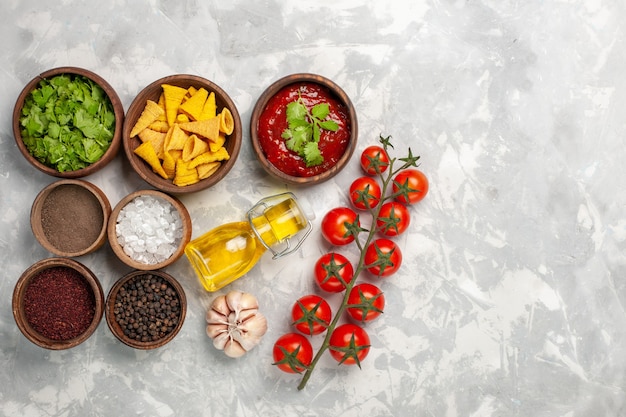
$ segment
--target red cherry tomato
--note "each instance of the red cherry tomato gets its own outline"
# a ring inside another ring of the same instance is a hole
[[[398,202],[385,202],[380,209],[379,215],[376,222],[378,230],[386,236],[397,236],[404,232],[410,224],[410,213],[406,206]]]
[[[283,371],[289,373],[302,373],[311,364],[313,356],[313,350],[310,342],[306,337],[298,333],[287,333],[279,338],[275,343],[273,349],[273,354],[274,364]]]
[[[356,209],[364,210],[376,207],[380,201],[381,195],[381,188],[377,181],[371,177],[364,177],[366,176],[355,179],[350,187],[350,198],[353,205]]]
[[[354,286],[351,290],[348,299],[346,309],[347,313],[355,320],[361,322],[368,322],[373,320],[382,314],[385,306],[385,298],[381,290],[375,285],[368,283],[361,283]]]
[[[349,323],[337,326],[331,335],[329,342],[329,351],[332,357],[341,364],[350,365],[357,364],[360,368],[360,363],[368,354],[370,347],[370,340],[366,331],[362,327]]]
[[[401,192],[395,198],[396,201],[406,204],[414,204],[422,200],[427,195],[429,188],[429,183],[427,177],[420,171],[416,169],[407,169],[399,172],[394,178],[392,186],[392,190],[394,194]]]
[[[315,335],[324,332],[327,328],[330,322],[332,315],[331,308],[327,301],[317,295],[306,295],[298,299],[292,308],[292,318],[294,327],[300,332],[307,335]]]
[[[364,260],[364,262],[369,272],[374,275],[380,277],[386,277],[396,272],[402,264],[402,254],[398,246],[391,240],[384,238],[380,238],[371,243],[366,249]]]
[[[314,269],[315,280],[319,287],[324,291],[334,293],[340,292],[344,290],[346,285],[352,281],[354,274],[354,270],[352,265],[348,259],[343,255],[339,253],[330,252],[321,256],[316,263]]]
[[[365,173],[369,175],[373,175],[385,172],[390,163],[389,158],[385,150],[381,146],[373,145],[368,147],[362,152],[360,162],[362,168]]]
[[[323,218],[321,224],[322,235],[328,242],[334,245],[345,245],[354,241],[355,237],[349,230],[349,226],[352,224],[360,225],[357,213],[347,207],[338,207],[330,210]]]

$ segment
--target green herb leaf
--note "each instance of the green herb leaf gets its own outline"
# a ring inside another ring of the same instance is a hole
[[[42,81],[25,100],[20,119],[23,140],[30,153],[42,163],[61,172],[83,168],[97,161],[110,146],[115,128],[115,116],[112,105],[104,90],[91,80],[81,76],[62,74]]]
[[[316,105],[312,107],[311,113],[313,117],[320,120],[324,119],[328,116],[330,112],[330,108],[328,104],[326,103],[321,103]]]
[[[47,102],[54,93],[54,88],[48,85],[44,85],[40,90],[36,90],[32,93],[32,97],[40,108],[45,106]]]
[[[287,148],[301,155],[304,151],[303,149],[306,144],[309,143],[311,132],[310,126],[299,126],[294,129],[290,131],[291,138],[286,142]]]
[[[83,139],[83,147],[85,152],[84,157],[87,161],[91,161],[92,163],[97,161],[101,158],[104,153],[103,149],[98,142],[92,139]]]
[[[315,143],[315,144],[319,143],[321,135],[320,128],[318,124],[313,124],[313,140]],[[317,145],[316,146],[317,148]]]
[[[326,103],[315,104],[309,112],[301,97],[296,101],[292,102],[287,105],[286,114],[288,128],[282,132],[281,137],[286,140],[286,145],[288,149],[295,152],[304,159],[307,167],[321,165],[324,161],[318,146],[321,136],[322,130],[337,131],[339,127],[338,123],[333,120],[324,120],[330,115],[330,106]]]
[[[304,147],[303,151],[306,164],[307,167],[320,165],[324,161],[316,142],[308,142]]]
[[[322,128],[326,130],[333,131],[333,132],[338,130],[339,126],[334,120],[327,120],[322,122],[318,125]]]
[[[294,122],[296,123],[306,121],[307,111],[306,107],[304,105],[300,100],[296,102],[292,102],[287,105],[287,109],[286,113],[288,122],[290,126]]]

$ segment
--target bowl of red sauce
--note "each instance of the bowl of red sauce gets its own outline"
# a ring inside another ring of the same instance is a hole
[[[358,129],[356,111],[350,99],[343,89],[329,79],[320,75],[305,73],[299,73],[286,76],[272,83],[261,95],[256,103],[251,116],[250,127],[252,145],[261,165],[268,174],[285,183],[299,185],[310,185],[323,182],[333,177],[343,169],[351,157],[357,145]]]

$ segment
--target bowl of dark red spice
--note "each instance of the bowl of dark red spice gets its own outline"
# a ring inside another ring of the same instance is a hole
[[[187,303],[184,290],[178,281],[170,275],[162,271],[135,271],[126,275],[117,281],[111,289],[107,297],[105,317],[109,328],[116,338],[126,345],[137,349],[146,350],[158,348],[166,344],[174,338],[182,327],[186,314]]]
[[[185,206],[176,198],[158,190],[147,189],[134,192],[123,198],[115,207],[111,213],[107,232],[110,245],[117,257],[125,264],[135,269],[142,270],[156,270],[161,269],[173,263],[183,255],[185,245],[190,241],[192,229],[190,216]]]
[[[37,195],[32,206],[30,217],[33,234],[43,247],[57,256],[70,257],[76,257],[93,252],[101,247],[106,241],[107,222],[111,212],[111,206],[105,194],[95,185],[86,181],[77,179],[63,179],[55,182],[47,186]]]
[[[104,309],[104,295],[100,282],[91,270],[76,260],[65,258],[48,258],[37,262],[28,268],[18,280],[14,289],[12,301],[13,314],[18,328],[28,340],[40,347],[53,350],[59,350],[73,348],[88,339],[99,325]]]

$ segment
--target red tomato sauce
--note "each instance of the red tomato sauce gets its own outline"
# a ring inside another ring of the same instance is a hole
[[[261,114],[257,126],[260,146],[268,161],[281,171],[291,176],[308,177],[322,173],[334,166],[344,153],[348,145],[351,131],[348,109],[325,87],[318,84],[304,82],[286,86],[270,99]],[[285,146],[285,141],[281,136],[284,130],[288,128],[286,109],[288,104],[298,100],[298,91],[305,106],[310,109],[315,105],[321,103],[328,103],[330,110],[329,119],[336,121],[339,127],[335,132],[322,130],[318,146],[324,162],[318,166],[307,167],[305,162],[297,153],[290,150]]]

